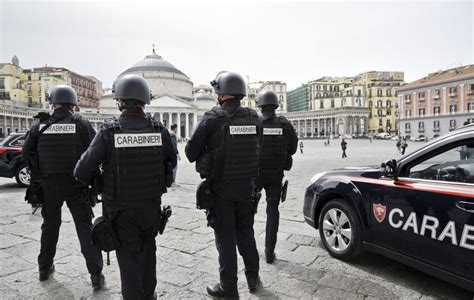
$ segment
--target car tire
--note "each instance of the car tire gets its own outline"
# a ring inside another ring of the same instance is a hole
[[[318,220],[319,230],[322,243],[331,256],[343,260],[350,260],[356,258],[362,254],[362,229],[360,221],[355,210],[352,206],[342,199],[333,199],[324,205]]]
[[[22,187],[28,187],[30,183],[31,178],[30,173],[27,166],[24,164],[22,164],[16,169],[15,174],[15,179],[18,184]]]

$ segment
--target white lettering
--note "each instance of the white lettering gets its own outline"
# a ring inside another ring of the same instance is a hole
[[[430,230],[431,232],[431,237],[432,239],[436,239],[436,232],[439,225],[439,223],[438,219],[432,216],[424,215],[422,221],[421,229],[420,231],[420,235],[425,235],[426,230]],[[430,224],[429,226],[428,221],[432,222],[431,226]]]
[[[407,227],[412,227],[415,234],[418,234],[418,228],[417,224],[416,213],[415,212],[411,212],[409,216],[402,229],[403,230],[405,231],[409,228]]]
[[[44,134],[75,134],[76,132],[76,124],[53,124],[47,128],[43,133]],[[40,130],[46,126],[45,124],[41,124],[39,128]]]
[[[395,213],[399,214],[400,218],[403,218],[404,216],[404,214],[402,210],[397,208],[395,208],[391,210],[389,216],[389,223],[392,227],[396,228],[400,228],[403,224],[403,221],[401,220],[399,220],[396,224],[393,220],[393,216],[394,218]]]
[[[461,239],[459,246],[470,250],[474,250],[474,243],[467,243],[468,240],[474,242],[474,226],[469,225],[465,224],[462,234]]]
[[[450,237],[451,238],[451,242],[453,245],[457,245],[457,241],[456,234],[455,224],[453,221],[449,221],[446,226],[441,233],[438,238],[439,241],[443,241],[446,237]]]
[[[264,128],[263,130],[263,134],[266,135],[283,135],[283,129],[281,128]]]
[[[229,126],[230,134],[233,135],[252,135],[257,133],[255,125],[250,125],[248,126]]]
[[[138,134],[114,134],[114,144],[115,148],[136,147],[145,147],[162,146],[161,133],[142,133]]]

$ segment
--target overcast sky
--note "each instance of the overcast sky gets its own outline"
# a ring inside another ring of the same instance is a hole
[[[473,1],[461,2],[312,2],[277,1],[228,3],[196,1],[189,3],[121,1],[85,2],[0,0],[0,62],[10,62],[12,55],[17,55],[23,69],[47,65],[68,68],[82,74],[93,75],[102,81],[109,88],[116,76],[151,52],[152,44],[157,44],[157,53],[188,75],[195,84],[207,84],[219,70],[233,70],[254,80],[283,80],[291,89],[321,76],[351,76],[369,70],[404,71],[406,80],[412,81],[434,71],[460,65],[472,64],[474,56]]]

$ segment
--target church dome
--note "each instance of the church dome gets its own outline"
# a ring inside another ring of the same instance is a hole
[[[179,70],[173,65],[164,59],[153,51],[153,54],[147,56],[142,60],[136,63],[129,68],[124,71],[119,75],[121,76],[132,73],[132,74],[140,72],[167,72],[182,75],[188,78],[183,72]]]

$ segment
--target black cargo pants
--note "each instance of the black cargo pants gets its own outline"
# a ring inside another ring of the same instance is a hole
[[[282,177],[277,177],[261,176],[257,181],[257,188],[260,190],[265,189],[266,199],[266,211],[267,219],[266,224],[265,247],[265,251],[274,251],[276,244],[277,240],[277,236],[279,225],[280,214],[279,213],[279,207],[281,194],[282,182]]]
[[[160,216],[160,200],[151,200],[146,202],[142,208],[132,208],[109,213],[111,219],[122,246],[116,252],[117,258],[120,270],[122,295],[125,300],[130,299],[153,299],[153,297],[157,282],[156,273],[156,238]]]
[[[218,220],[214,229],[216,246],[219,254],[219,264],[220,282],[224,289],[233,289],[237,288],[237,271],[238,273],[236,246],[243,259],[246,272],[259,273],[259,255],[256,246],[253,227],[254,221],[254,216],[252,204],[250,201],[249,191],[233,190],[234,187],[239,190],[239,186],[227,187],[224,185],[219,186],[213,185],[216,201],[215,212]],[[249,184],[247,181],[245,189],[249,189]]]
[[[103,266],[103,262],[101,252],[94,247],[91,242],[92,218],[92,211],[90,205],[86,200],[84,187],[72,177],[67,175],[50,175],[47,177],[42,177],[41,181],[43,189],[43,202],[42,211],[43,223],[41,227],[42,232],[41,237],[41,246],[38,258],[39,269],[42,271],[47,271],[53,263],[57,245],[61,223],[61,211],[63,203],[65,201],[72,215],[81,247],[81,251],[86,261],[87,268],[90,274],[101,273]]]

